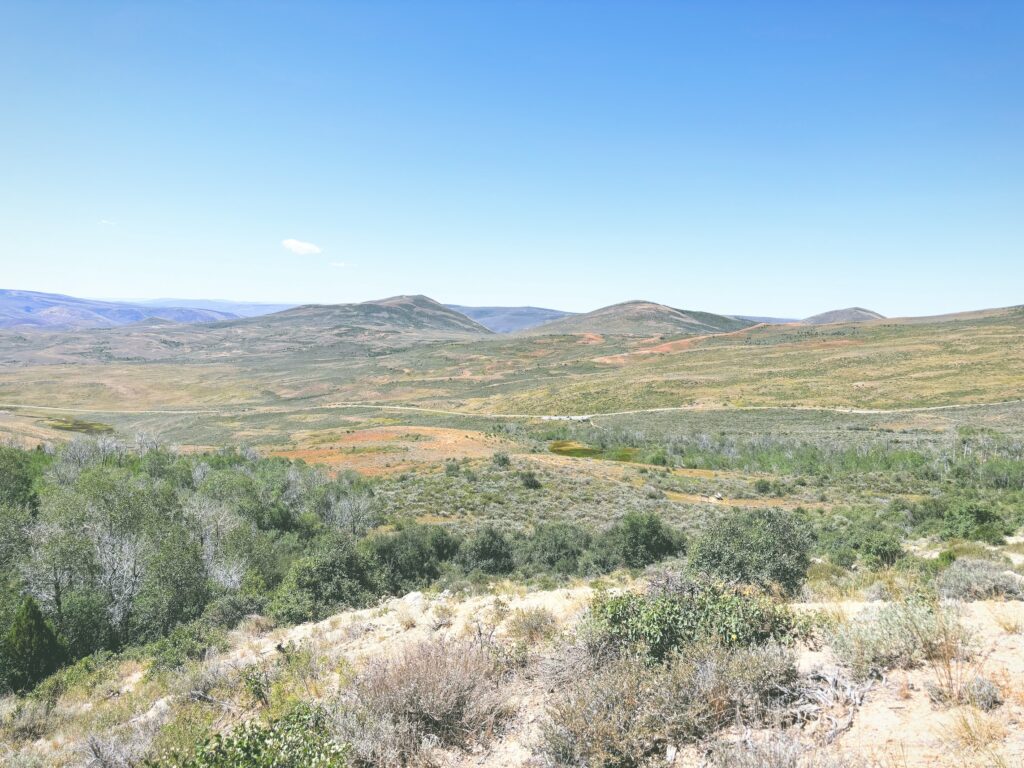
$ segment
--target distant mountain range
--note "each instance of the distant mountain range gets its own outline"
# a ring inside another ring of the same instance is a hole
[[[298,304],[280,303],[242,302],[211,299],[184,299],[168,298],[166,299],[154,299],[134,300],[133,303],[149,307],[157,306],[166,307],[175,307],[213,310],[233,315],[239,317],[251,317],[274,313],[293,308]]]
[[[858,307],[829,311],[803,320],[741,315],[732,316],[675,308],[649,301],[630,301],[580,314],[547,308],[444,305],[424,296],[402,296],[360,303],[297,306],[288,304],[186,299],[153,299],[126,301],[91,300],[56,294],[0,289],[0,328],[70,330],[162,323],[189,324],[220,322],[269,317],[268,327],[316,319],[316,323],[367,328],[466,333],[517,333],[553,335],[589,333],[616,335],[697,335],[733,331],[761,323],[786,323],[825,324],[885,319],[876,312]]]
[[[61,295],[15,290],[0,290],[0,328],[10,328],[66,330],[118,326],[141,322],[150,319],[157,319],[178,323],[206,323],[232,319],[238,316],[233,313],[211,309],[137,304],[83,299]]]
[[[450,304],[446,307],[463,314],[496,333],[510,333],[535,327],[575,314],[558,310],[525,306],[521,307],[474,307]]]

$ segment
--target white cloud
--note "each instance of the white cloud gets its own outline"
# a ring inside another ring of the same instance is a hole
[[[293,253],[299,255],[321,254],[320,247],[312,243],[289,238],[282,241],[282,246]]]
[[[330,262],[330,266],[340,268],[348,267],[348,263],[343,261]]]

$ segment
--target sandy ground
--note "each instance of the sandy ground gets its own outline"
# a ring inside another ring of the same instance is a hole
[[[367,475],[378,475],[406,471],[425,464],[438,464],[447,459],[486,458],[499,451],[515,448],[505,440],[476,431],[436,427],[404,426],[386,426],[347,432],[336,432],[318,438],[326,443],[301,449],[272,451],[271,454],[327,466],[335,470],[354,470]]]
[[[1024,603],[980,602],[964,605],[962,621],[973,631],[978,654],[962,673],[983,675],[999,685],[1005,704],[988,714],[971,707],[940,708],[930,702],[926,688],[937,673],[927,667],[906,671],[898,670],[872,685],[850,728],[829,748],[868,760],[873,765],[907,768],[930,766],[1024,766],[1024,635],[1006,630],[1015,626],[1024,627]],[[564,629],[574,626],[594,593],[588,586],[549,591],[478,597],[458,602],[416,593],[391,600],[379,608],[341,614],[324,621],[276,631],[259,638],[238,638],[234,658],[250,660],[275,655],[277,643],[314,643],[337,650],[356,667],[372,656],[394,652],[405,644],[433,637],[459,637],[493,627],[497,637],[504,635],[508,622],[500,618],[520,609],[541,607],[550,610]],[[548,693],[527,685],[511,687],[510,698],[518,714],[507,729],[483,752],[466,755],[448,755],[446,764],[457,766],[530,766]],[[831,652],[802,650],[799,661],[803,670],[836,668]],[[850,602],[796,607],[800,610],[823,607],[853,616],[869,604]],[[680,750],[673,765],[700,766],[700,753],[691,748]],[[438,605],[452,612],[451,625],[437,628]]]

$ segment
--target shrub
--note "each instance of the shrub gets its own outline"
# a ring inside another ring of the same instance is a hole
[[[935,580],[935,586],[941,597],[948,599],[971,601],[1003,598],[1017,600],[1024,600],[1024,579],[991,561],[964,558],[957,559],[945,570],[938,574]]]
[[[265,725],[255,721],[246,722],[226,734],[218,734],[198,747],[194,754],[184,757],[168,756],[143,764],[152,768],[288,768],[305,768],[316,765],[320,768],[346,768],[348,749],[330,739],[326,729],[328,718],[322,709],[301,703],[284,716]]]
[[[736,511],[712,523],[702,534],[696,543],[691,558],[691,565],[694,570],[725,581],[735,581],[769,588],[775,586],[790,594],[795,593],[805,579],[810,559],[809,555],[812,538],[808,526],[793,513],[772,509],[758,509],[746,511]]]
[[[513,548],[506,535],[492,525],[484,525],[464,540],[460,548],[458,558],[460,564],[467,572],[478,571],[488,574],[506,574],[511,572],[515,567]]]
[[[759,741],[746,740],[740,743],[729,741],[719,741],[711,749],[706,762],[706,768],[851,768],[862,765],[861,761],[839,754],[829,754],[805,746],[797,739],[787,734],[774,732]]]
[[[339,534],[330,538],[316,553],[298,560],[292,565],[269,605],[269,611],[274,618],[286,622],[297,622],[321,619],[343,608],[362,607],[378,592],[375,575],[363,555],[358,551],[350,537]]]
[[[19,608],[8,631],[0,640],[0,682],[16,692],[28,690],[60,667],[67,659],[66,649],[43,616],[36,602],[30,597],[26,597]]]
[[[374,535],[360,543],[360,548],[375,565],[381,591],[390,594],[402,594],[427,585],[441,574],[442,563],[455,557],[459,549],[459,540],[444,527],[435,525],[406,524],[397,532]]]
[[[977,540],[995,544],[1003,543],[1004,537],[1003,522],[990,506],[984,502],[969,500],[962,500],[949,506],[943,515],[942,530],[943,537],[948,539],[957,538]]]
[[[335,731],[340,740],[351,743],[356,759],[372,765],[405,765],[417,761],[425,739],[446,747],[464,748],[486,739],[505,710],[497,688],[497,667],[491,654],[479,645],[444,641],[428,641],[405,649],[392,658],[375,660],[358,676],[341,702],[335,722]]]
[[[665,746],[697,741],[730,724],[750,725],[763,722],[770,711],[783,702],[798,677],[793,655],[778,646],[728,649],[715,644],[694,646],[670,658],[665,665],[650,666],[627,656],[572,681],[550,706],[542,730],[541,754],[551,764],[562,766],[623,767],[647,765],[654,755],[664,754]]]
[[[167,636],[150,644],[146,649],[152,654],[153,660],[151,671],[177,669],[183,666],[189,661],[203,658],[209,649],[225,650],[227,646],[226,637],[223,631],[213,627],[205,621],[198,620],[178,626]]]
[[[525,543],[524,559],[529,566],[536,570],[548,571],[560,574],[573,574],[579,572],[580,560],[591,544],[590,534],[580,526],[562,522],[555,522],[538,526],[534,533]]]
[[[900,539],[895,533],[876,530],[864,534],[860,542],[860,552],[869,565],[893,566],[905,553]]]
[[[524,609],[517,609],[508,620],[507,631],[510,636],[531,645],[551,637],[557,628],[557,621],[550,610],[540,607]]]
[[[599,553],[598,557],[604,561],[606,571],[617,565],[624,565],[631,568],[641,568],[661,560],[682,550],[686,544],[682,533],[672,530],[654,513],[630,512],[601,536],[596,545]]]
[[[524,487],[528,489],[535,490],[541,488],[542,484],[536,474],[533,470],[527,470],[520,473],[520,479]]]
[[[968,639],[952,608],[919,597],[866,610],[852,620],[837,626],[831,639],[831,644],[838,659],[849,667],[855,678],[866,679],[893,668],[912,668],[927,660],[936,659],[941,655],[958,652],[954,645],[966,649]]]
[[[684,581],[658,587],[649,595],[626,593],[616,596],[598,596],[591,606],[591,616],[596,626],[615,646],[637,649],[654,661],[663,660],[668,654],[694,642],[712,639],[726,646],[739,646],[784,639],[791,633],[793,626],[792,616],[786,607],[766,595],[740,590],[716,583],[695,581]]]
[[[504,452],[496,452],[492,457],[493,465],[499,468],[507,468],[512,464],[509,455]]]

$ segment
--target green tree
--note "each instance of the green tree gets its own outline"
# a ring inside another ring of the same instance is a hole
[[[654,513],[630,512],[600,537],[598,544],[599,553],[598,558],[609,569],[619,565],[624,565],[630,568],[641,568],[663,559],[682,550],[686,544],[683,534],[670,528]]]
[[[514,569],[514,556],[512,547],[506,535],[489,523],[471,534],[462,544],[458,558],[461,565],[467,572],[478,571],[488,574],[508,574]]]
[[[60,667],[66,659],[66,651],[56,635],[44,618],[38,606],[31,597],[26,597],[14,617],[13,623],[4,636],[0,645],[2,664],[0,671],[7,686],[18,693],[29,689]]]
[[[787,593],[794,593],[804,582],[810,560],[811,532],[806,523],[793,513],[776,509],[756,509],[743,511],[735,511],[717,520],[707,527],[695,544],[690,566],[696,571],[729,582],[739,582],[769,588],[778,587]]]

